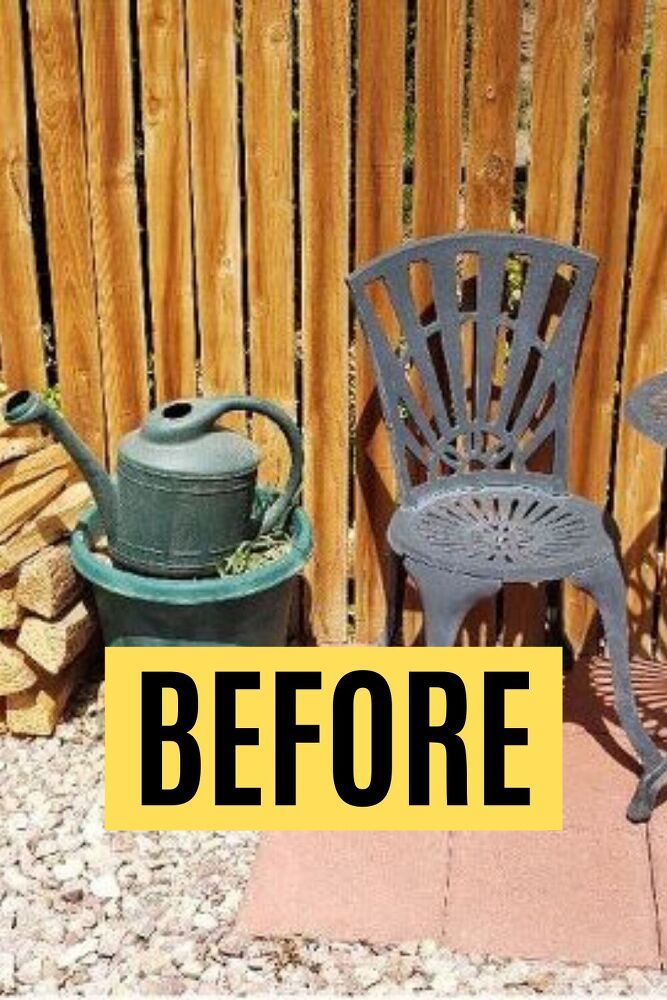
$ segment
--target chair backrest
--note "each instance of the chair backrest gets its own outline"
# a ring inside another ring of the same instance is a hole
[[[407,499],[416,485],[450,474],[471,476],[482,482],[501,477],[547,477],[554,488],[565,488],[567,479],[569,402],[577,353],[597,264],[594,256],[549,240],[520,235],[472,232],[413,241],[358,268],[348,279],[355,306],[371,349],[384,415],[391,433],[402,498]]]

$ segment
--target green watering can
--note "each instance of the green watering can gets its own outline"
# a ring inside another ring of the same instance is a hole
[[[107,534],[112,561],[135,572],[166,577],[195,577],[215,574],[222,558],[242,542],[280,527],[290,511],[301,484],[303,460],[301,434],[293,421],[281,408],[265,400],[251,397],[226,397],[180,400],[163,405],[150,412],[142,427],[126,435],[120,442],[116,477],[112,479],[68,424],[38,394],[23,390],[12,395],[4,406],[5,418],[9,424],[43,423],[68,451],[91,487]],[[262,515],[257,515],[256,486],[260,452],[245,436],[215,424],[225,413],[242,410],[264,415],[276,423],[287,440],[292,460],[286,488]]]

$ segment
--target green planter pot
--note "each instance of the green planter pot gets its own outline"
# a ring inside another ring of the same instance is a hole
[[[92,549],[104,530],[95,506],[82,517],[71,538],[72,559],[77,570],[92,586],[99,614],[105,645],[110,646],[196,645],[279,646],[286,644],[289,609],[295,581],[311,553],[313,541],[310,522],[303,510],[295,509],[286,526],[293,544],[286,555],[266,565],[235,576],[211,577],[193,580],[179,580],[139,575],[108,564],[95,555]]]

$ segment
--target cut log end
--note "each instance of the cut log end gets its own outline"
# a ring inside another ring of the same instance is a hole
[[[51,674],[58,674],[74,660],[86,646],[96,631],[96,619],[88,602],[81,600],[58,620],[51,622],[32,616],[26,617],[22,623],[17,642],[18,647],[46,671]]]
[[[58,545],[48,546],[21,566],[14,596],[18,606],[43,618],[52,620],[62,613],[81,596],[83,589],[82,581],[73,568],[68,545],[63,543]]]
[[[10,630],[9,631],[18,629],[22,621],[23,613],[16,599],[15,590],[17,580],[15,576],[8,576],[0,581],[0,631]]]
[[[0,645],[0,697],[16,694],[32,687],[38,679],[38,673],[28,657],[22,650],[18,649],[12,639],[6,638]]]
[[[58,722],[74,689],[87,673],[98,651],[97,643],[93,642],[61,673],[56,676],[42,676],[30,690],[6,697],[6,726],[13,734],[36,736],[52,736]]]

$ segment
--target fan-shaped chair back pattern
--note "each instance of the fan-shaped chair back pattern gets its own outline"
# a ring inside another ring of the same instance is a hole
[[[449,475],[465,475],[483,483],[505,477],[546,480],[556,490],[567,486],[569,404],[576,358],[597,263],[591,254],[544,239],[520,235],[472,233],[415,240],[358,268],[348,279],[355,305],[369,343],[374,362],[385,419],[390,430],[402,499],[407,502],[417,485]]]
[[[621,724],[641,762],[642,773],[626,815],[635,822],[647,820],[667,779],[667,759],[644,728],[634,697],[628,650],[626,588],[618,552],[603,513],[593,502],[567,492],[569,409],[576,359],[596,268],[595,257],[542,238],[494,233],[469,233],[413,241],[359,268],[347,279],[373,356],[385,419],[390,430],[402,497],[386,529],[392,555],[384,641],[390,645],[399,639],[406,575],[417,585],[424,609],[426,642],[431,646],[452,646],[467,613],[481,600],[493,597],[505,583],[569,579],[594,598],[600,611],[613,670],[615,704]]]

